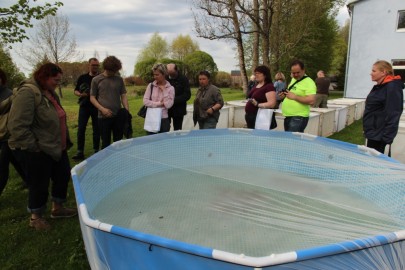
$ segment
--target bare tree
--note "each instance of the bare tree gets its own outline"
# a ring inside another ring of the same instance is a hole
[[[243,89],[245,93],[247,89],[247,75],[244,57],[243,36],[244,34],[253,32],[249,28],[248,18],[245,14],[241,13],[238,7],[238,1],[230,0],[194,0],[193,4],[196,9],[193,12],[195,26],[195,30],[200,38],[201,37],[212,40],[221,39],[235,41],[238,52],[239,67],[241,71]]]
[[[54,16],[46,16],[39,24],[35,33],[29,38],[28,47],[23,47],[19,54],[28,62],[34,65],[34,66],[46,59],[57,64],[61,62],[68,62],[80,55],[76,50],[77,45],[75,38],[72,34],[68,17],[64,15],[58,14]],[[60,87],[59,90],[59,94],[62,98],[62,92]]]
[[[254,69],[254,68],[258,66],[259,64],[259,59],[260,37],[257,24],[253,24],[253,35],[252,58],[252,74]],[[259,0],[253,0],[253,5],[254,15],[255,17],[259,17],[260,13],[259,12]]]

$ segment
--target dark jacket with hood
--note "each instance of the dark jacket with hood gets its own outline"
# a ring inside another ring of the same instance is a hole
[[[365,105],[365,109],[363,119],[363,129],[365,137],[372,140],[379,141],[389,144],[392,143],[398,131],[399,122],[403,109],[404,104],[403,101],[403,92],[404,84],[401,80],[400,76],[387,75],[381,84],[375,85],[367,97]]]

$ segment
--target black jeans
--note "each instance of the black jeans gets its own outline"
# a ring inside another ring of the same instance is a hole
[[[2,193],[8,181],[9,175],[9,164],[11,163],[14,167],[15,169],[23,180],[23,181],[27,181],[23,170],[21,166],[18,162],[14,157],[8,145],[7,141],[2,141],[4,142],[0,142],[0,194]]]
[[[85,106],[80,106],[79,111],[78,120],[77,143],[77,148],[78,152],[84,152],[85,140],[86,127],[89,119],[91,116],[93,135],[93,148],[96,153],[100,147],[100,134],[98,124],[98,110],[94,106],[90,105],[83,105]]]
[[[308,123],[309,117],[293,116],[291,117],[285,117],[284,123],[284,127],[285,131],[294,132],[304,132],[305,129]]]
[[[24,150],[13,150],[12,152],[17,161],[20,163],[26,175],[28,175],[27,182],[29,191],[28,202],[28,206],[27,208],[30,213],[42,214],[45,209],[49,194],[49,190],[50,179],[52,182],[51,193],[52,201],[58,203],[62,203],[66,201],[68,183],[70,179],[70,171],[71,169],[66,149],[62,154],[60,160],[56,161],[43,152],[31,152]]]
[[[367,139],[367,147],[372,148],[378,151],[379,152],[384,154],[387,143],[380,141],[373,140]]]
[[[246,113],[245,115],[245,119],[247,126],[247,128],[252,129],[256,128],[255,127],[255,125],[257,114],[250,114]]]
[[[180,130],[182,129],[182,125],[184,117],[185,116],[174,116],[170,119],[172,119],[173,126],[173,130]]]
[[[159,132],[158,133],[160,133],[169,132],[170,130],[170,118],[162,118],[161,121],[161,127]],[[147,134],[150,135],[157,134],[157,133],[149,132],[147,130]]]
[[[113,135],[113,142],[121,140],[123,138],[124,126],[126,119],[121,119],[121,117],[117,117],[105,118],[100,118],[98,119],[99,127],[101,135],[102,147],[101,145],[102,150],[111,144],[111,132]]]

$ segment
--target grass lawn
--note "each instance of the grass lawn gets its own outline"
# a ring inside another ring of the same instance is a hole
[[[27,190],[23,188],[21,179],[16,174],[11,166],[11,173],[8,185],[0,197],[0,224],[1,228],[0,241],[0,268],[4,270],[9,269],[89,269],[78,220],[78,218],[59,220],[49,220],[53,228],[48,232],[38,232],[28,227],[29,215],[26,210]],[[73,94],[72,87],[63,88],[63,97],[62,102],[68,116],[68,125],[72,140],[76,141],[78,108],[77,99]],[[129,87],[128,92],[130,107],[133,118],[134,137],[142,136],[146,134],[143,128],[143,119],[135,115],[142,103],[142,98],[136,94],[139,87]],[[357,144],[363,144],[361,121],[357,121],[349,127],[331,137],[331,138]],[[239,90],[223,89],[222,93],[226,101],[244,99],[244,94]],[[89,124],[86,135],[86,144],[85,155],[89,156],[92,151],[91,134],[91,124]],[[70,184],[67,206],[75,206],[75,201],[73,188]],[[333,91],[331,98],[342,97],[342,92]],[[70,157],[76,153],[76,144],[69,152]],[[194,99],[192,96],[189,102],[191,104]],[[193,88],[193,96],[197,90]],[[75,166],[74,161],[70,165]],[[50,214],[48,210],[46,217]]]

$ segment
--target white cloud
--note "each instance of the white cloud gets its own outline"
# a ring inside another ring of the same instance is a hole
[[[189,1],[185,0],[172,1],[160,0],[149,1],[139,0],[116,0],[112,2],[110,0],[88,1],[70,0],[64,2],[64,6],[58,10],[69,17],[70,24],[78,45],[78,50],[84,55],[84,59],[91,58],[96,50],[99,54],[101,60],[108,55],[114,55],[122,61],[124,74],[128,76],[132,74],[137,56],[140,51],[147,43],[153,33],[157,32],[170,43],[179,34],[188,34],[199,43],[200,49],[210,54],[214,59],[219,69],[229,72],[236,67],[235,53],[231,45],[221,41],[210,41],[197,37],[193,31],[193,20]],[[22,67],[26,64],[12,51],[13,57],[23,72],[27,73],[31,70]],[[45,2],[41,0],[37,3]]]
[[[70,0],[64,2],[64,6],[58,10],[69,17],[70,24],[78,45],[78,49],[83,55],[85,60],[93,56],[96,50],[102,60],[108,55],[114,55],[122,61],[124,74],[128,76],[132,74],[137,56],[140,51],[147,43],[153,33],[157,32],[170,43],[176,36],[188,34],[198,42],[201,50],[206,52],[212,56],[217,64],[219,70],[229,72],[234,69],[238,69],[237,64],[236,52],[232,43],[221,41],[212,41],[197,37],[193,30],[194,23],[191,10],[190,1],[186,0],[169,1],[163,0],[146,1],[142,0],[108,0],[88,1]],[[12,51],[13,58],[24,73],[30,72],[25,63]],[[338,17],[339,24],[343,24],[348,16],[345,6],[340,11]],[[38,0],[37,3],[44,4],[45,0]],[[11,3],[14,1],[6,0],[6,6],[7,2]]]

